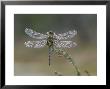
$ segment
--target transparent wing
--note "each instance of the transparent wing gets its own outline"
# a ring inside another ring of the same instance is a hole
[[[26,28],[25,31],[26,34],[33,38],[38,39],[43,39],[47,38],[47,35],[42,34],[32,30],[33,29]]]
[[[27,47],[36,48],[43,48],[46,44],[46,40],[41,40],[43,41],[28,41],[23,44]]]
[[[59,34],[54,34],[54,38],[61,40],[64,39],[73,38],[77,33],[77,31],[75,30],[71,31],[69,31],[65,33]]]
[[[62,48],[69,48],[77,46],[77,44],[75,42],[71,41],[55,41],[55,47]]]

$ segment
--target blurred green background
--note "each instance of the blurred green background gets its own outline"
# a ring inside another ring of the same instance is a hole
[[[72,65],[63,57],[59,57],[56,55],[52,56],[51,61],[51,63],[52,67],[49,67],[48,62],[48,47],[46,46],[43,48],[29,48],[25,47],[24,42],[30,40],[37,40],[35,39],[34,39],[25,34],[24,30],[26,29],[24,28],[31,28],[36,31],[44,34],[48,31],[52,30],[53,31],[57,34],[58,33],[62,33],[66,32],[70,30],[77,30],[77,35],[72,39],[71,40],[75,41],[77,44],[77,46],[73,48],[67,49],[63,49],[67,52],[73,57],[75,62],[81,73],[81,74],[85,76],[87,74],[83,71],[87,70],[92,76],[96,76],[97,74],[97,15],[95,14],[15,14],[14,17],[14,75],[17,76],[55,76],[53,71],[57,71],[66,76],[72,76],[76,75],[75,71]]]

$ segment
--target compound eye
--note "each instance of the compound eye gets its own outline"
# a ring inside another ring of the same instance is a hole
[[[49,34],[53,35],[53,32],[51,31],[50,30]]]

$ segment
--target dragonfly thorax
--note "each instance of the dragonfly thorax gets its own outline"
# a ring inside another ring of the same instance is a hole
[[[53,39],[54,33],[52,31],[48,31],[50,32],[47,32],[48,37],[47,40],[47,44],[50,48],[51,47],[55,44],[53,44],[54,42],[54,37]]]

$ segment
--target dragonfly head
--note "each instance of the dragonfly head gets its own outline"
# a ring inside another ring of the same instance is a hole
[[[47,31],[47,35],[52,36],[54,35],[54,32],[53,31],[49,31],[48,33]]]

